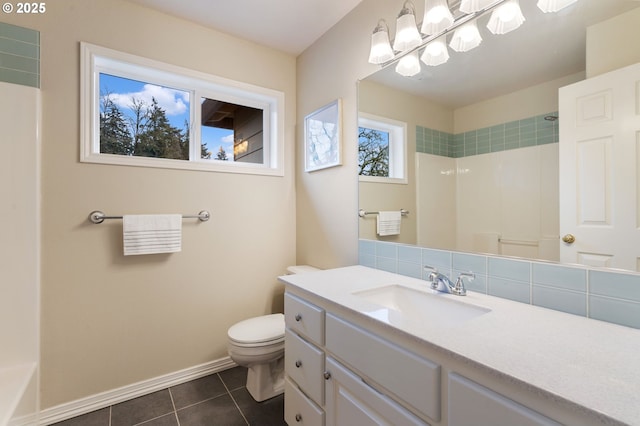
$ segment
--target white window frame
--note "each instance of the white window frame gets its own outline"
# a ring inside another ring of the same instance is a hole
[[[235,173],[284,176],[284,92],[277,91],[192,70],[90,44],[81,41],[81,129],[80,162],[92,163]],[[100,153],[99,128],[100,95],[99,78],[100,73],[105,73],[190,92],[191,123],[190,138],[190,160],[183,160],[156,158]],[[201,112],[200,101],[202,97],[263,109],[263,164],[224,161],[200,158],[200,148],[201,134],[199,125]]]
[[[359,113],[358,118],[358,126],[385,132],[389,134],[389,177],[375,176],[365,176],[359,175],[359,181],[368,182],[402,184],[408,184],[407,171],[407,123],[400,121],[365,113]]]

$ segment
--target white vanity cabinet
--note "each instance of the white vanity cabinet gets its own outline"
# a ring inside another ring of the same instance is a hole
[[[288,425],[323,426],[325,422],[323,409],[324,401],[324,369],[325,355],[321,347],[324,343],[325,314],[324,310],[315,305],[293,295],[285,293],[285,374],[285,420]]]
[[[392,425],[400,426],[407,425],[424,425],[424,422],[397,403],[367,384],[364,380],[332,358],[327,357],[327,369],[329,377],[326,383],[326,426],[357,425],[357,426]]]
[[[394,425],[469,426],[638,424],[640,417],[640,364],[637,357],[640,340],[637,330],[475,293],[461,299],[456,296],[435,294],[453,312],[441,313],[444,321],[431,321],[433,313],[409,308],[403,312],[366,298],[375,290],[388,288],[391,284],[418,291],[424,287],[424,281],[362,266],[352,266],[313,273],[280,277],[286,283],[285,314],[287,325],[286,368],[290,392],[284,396],[288,424],[351,425],[385,424]],[[459,306],[451,307],[454,302],[486,309],[481,315],[461,322],[447,322],[447,315],[457,315]],[[433,309],[432,305],[422,303],[420,309]],[[611,353],[615,353],[616,362],[611,362]]]
[[[524,426],[559,426],[560,424],[516,402],[481,385],[455,373],[448,373],[448,418],[450,426],[466,426],[470,425],[483,426],[509,426],[513,425]]]
[[[285,321],[287,327],[285,333],[285,421],[290,425],[325,425],[329,426],[352,425],[423,425],[428,424],[403,405],[411,406],[413,410],[438,421],[440,414],[440,367],[362,329],[299,297],[285,293]]]
[[[326,320],[326,350],[358,372],[365,382],[375,386],[403,403],[422,416],[436,422],[440,420],[441,393],[440,386],[440,366],[397,345],[347,321],[337,316],[327,313]]]

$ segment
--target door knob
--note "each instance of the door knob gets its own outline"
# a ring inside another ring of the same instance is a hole
[[[562,237],[562,241],[568,244],[571,244],[575,242],[575,236],[571,234],[566,234],[566,235]]]

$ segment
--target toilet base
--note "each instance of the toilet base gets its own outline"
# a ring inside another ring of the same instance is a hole
[[[278,396],[284,392],[284,356],[278,359],[269,363],[257,364],[248,367],[246,387],[253,399],[259,402]]]

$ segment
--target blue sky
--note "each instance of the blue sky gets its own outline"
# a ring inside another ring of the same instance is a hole
[[[141,100],[150,106],[152,98],[155,98],[159,105],[165,112],[168,120],[176,128],[183,129],[185,120],[189,121],[190,111],[190,92],[174,89],[101,73],[100,78],[100,95],[108,93],[124,115],[132,116],[130,107],[132,98]],[[226,151],[228,159],[233,160],[233,131],[208,127],[202,127],[202,139],[214,158],[221,146]]]

